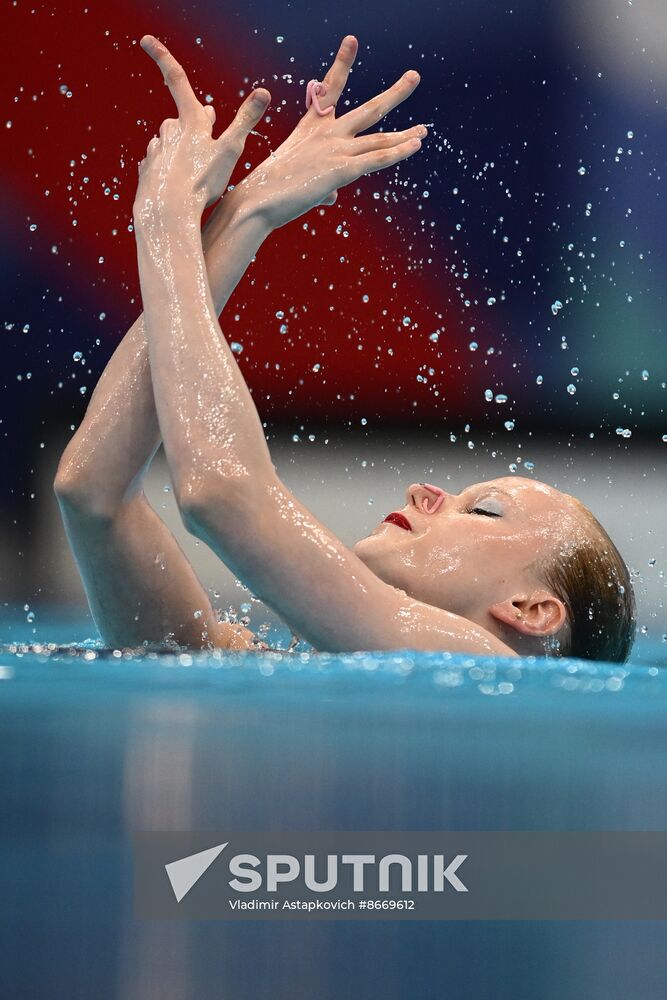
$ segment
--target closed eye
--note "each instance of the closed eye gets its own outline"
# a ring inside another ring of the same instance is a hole
[[[466,513],[474,513],[483,515],[491,517],[498,517],[502,516],[500,513],[479,507],[466,507],[465,510]]]

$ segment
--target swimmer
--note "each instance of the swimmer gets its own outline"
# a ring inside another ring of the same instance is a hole
[[[174,99],[179,117],[165,120],[140,165],[134,219],[143,311],[114,353],[95,390],[82,423],[61,458],[54,486],[94,618],[104,641],[114,647],[173,642],[192,648],[256,649],[266,646],[241,625],[221,622],[187,558],[143,494],[142,479],[162,442],[180,512],[187,530],[210,547],[243,583],[318,651],[409,649],[500,655],[569,655],[622,662],[628,656],[634,632],[634,601],[628,570],[603,528],[579,501],[541,482],[514,477],[476,483],[455,494],[428,483],[407,484],[403,505],[350,549],[298,501],[277,475],[253,400],[217,319],[248,265],[271,232],[317,206],[334,204],[339,187],[417,154],[428,129],[422,124],[402,131],[365,133],[414,92],[420,75],[409,70],[390,88],[340,116],[335,112],[356,55],[357,39],[347,35],[322,83],[309,82],[307,110],[288,139],[230,192],[226,186],[247,138],[266,112],[271,96],[262,88],[251,92],[228,127],[214,140],[215,110],[199,102],[182,67],[158,39],[144,35],[140,45],[157,64]],[[216,202],[215,209],[202,232],[202,211]]]

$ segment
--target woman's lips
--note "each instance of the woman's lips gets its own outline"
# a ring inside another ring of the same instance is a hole
[[[396,525],[408,531],[412,531],[412,528],[407,518],[402,514],[398,512],[392,512],[385,518],[383,523],[388,522]]]

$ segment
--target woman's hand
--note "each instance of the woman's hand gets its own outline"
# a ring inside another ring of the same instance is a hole
[[[198,101],[183,69],[164,45],[152,36],[146,35],[141,40],[141,46],[159,66],[176,104],[180,116],[176,119],[165,119],[158,135],[150,141],[146,155],[139,165],[139,180],[133,208],[135,222],[144,223],[168,213],[200,218],[205,208],[219,198],[225,190],[234,167],[243,150],[247,136],[264,114],[270,101],[270,93],[264,89],[254,90],[240,107],[233,121],[217,140],[212,138],[212,127],[216,120],[213,107],[203,105]]]
[[[390,88],[359,107],[337,118],[334,112],[321,116],[313,103],[286,141],[235,187],[234,200],[245,211],[260,215],[268,227],[275,229],[296,218],[318,204],[334,204],[338,188],[352,182],[361,176],[393,165],[417,152],[428,130],[422,124],[399,132],[377,132],[362,136],[357,134],[374,126],[390,111],[412,94],[420,81],[419,73],[412,70],[407,72]],[[335,59],[324,80],[325,91],[319,99],[321,108],[335,107],[344,89],[357,52],[358,44],[355,36],[345,36]]]

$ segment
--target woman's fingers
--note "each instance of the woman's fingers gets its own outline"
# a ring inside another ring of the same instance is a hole
[[[420,83],[420,76],[415,70],[408,70],[398,81],[385,91],[359,107],[349,112],[338,120],[353,135],[375,125],[390,111],[409,97]]]
[[[263,88],[258,88],[251,93],[242,104],[232,122],[218,140],[219,143],[227,145],[231,143],[232,147],[238,156],[241,152],[248,134],[259,122],[266,111],[271,98],[270,92]]]
[[[326,93],[319,98],[320,107],[325,108],[336,104],[345,88],[350,71],[356,57],[359,43],[354,35],[347,35],[342,41],[335,59],[324,78],[323,82],[326,86]]]
[[[144,35],[140,41],[141,47],[151,56],[161,69],[166,83],[175,101],[180,117],[185,121],[195,121],[195,116],[200,117],[202,108],[189,82],[184,69],[164,45],[152,35]]]
[[[377,150],[354,157],[349,160],[349,169],[352,174],[349,180],[353,180],[361,176],[390,167],[416,153],[421,148],[421,140],[416,137],[387,149]]]
[[[414,138],[423,139],[429,133],[425,125],[418,125],[404,131],[384,132],[378,132],[363,136],[356,137],[349,142],[349,151],[351,155],[359,155],[378,150],[391,148]]]

